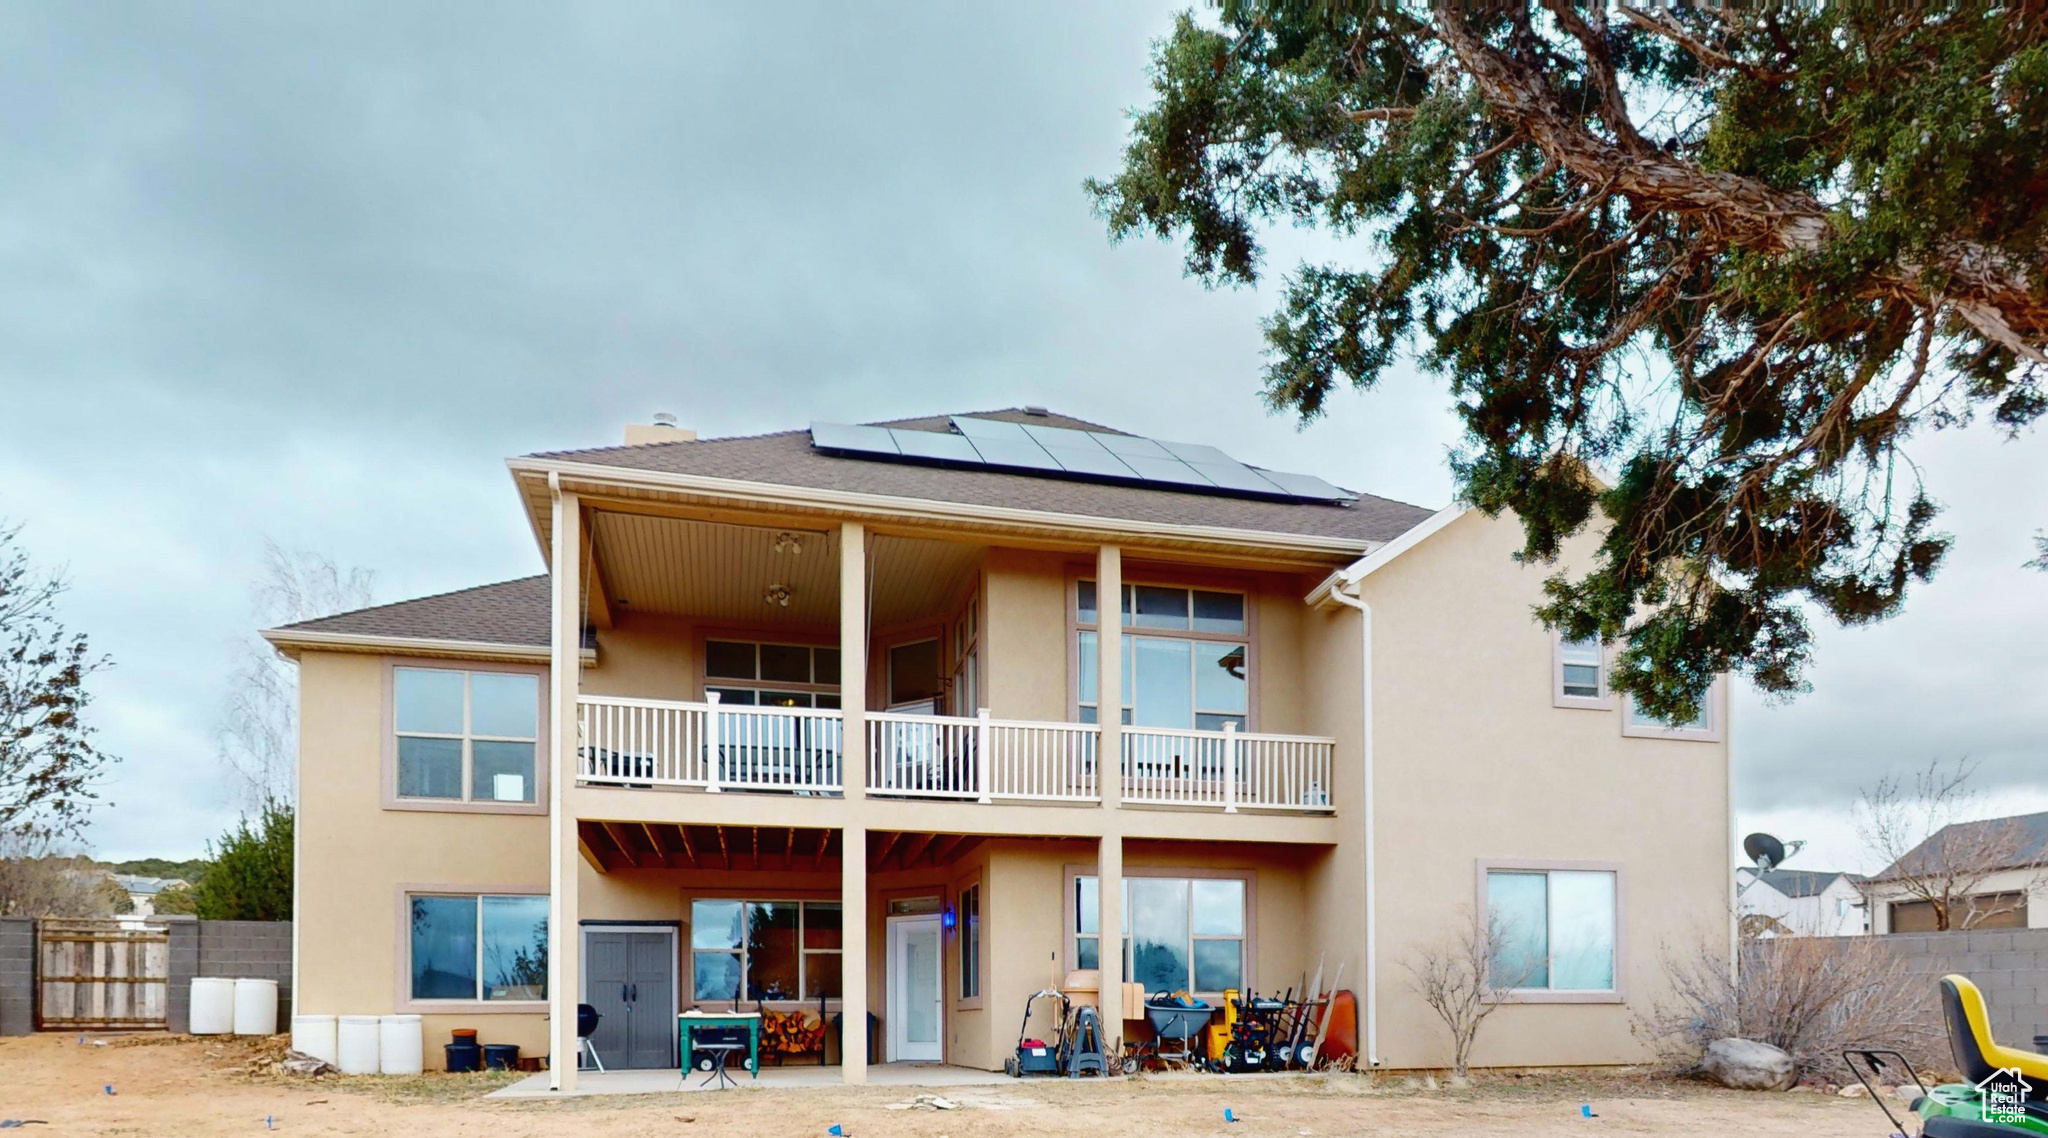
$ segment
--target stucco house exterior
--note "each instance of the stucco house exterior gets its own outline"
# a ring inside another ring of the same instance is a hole
[[[1643,719],[1610,690],[1599,646],[1561,644],[1530,617],[1548,568],[1518,565],[1519,525],[1456,507],[1436,512],[1029,408],[717,440],[666,426],[628,428],[627,446],[527,455],[507,464],[548,573],[266,631],[299,666],[302,705],[296,987],[302,1013],[422,1013],[432,1062],[452,1026],[553,1056],[575,1056],[578,1000],[606,1015],[597,1042],[608,1067],[675,1065],[675,1014],[689,1008],[821,1008],[844,1017],[843,1078],[860,1083],[872,1057],[1000,1069],[1032,992],[1092,969],[1110,1037],[1141,1032],[1124,981],[1147,991],[1297,988],[1320,961],[1358,995],[1361,1062],[1399,1069],[1447,1063],[1447,1038],[1411,988],[1404,961],[1486,911],[1511,919],[1527,985],[1489,1021],[1474,1061],[1490,1065],[1623,1063],[1647,1058],[1630,1020],[1664,991],[1659,945],[1728,942],[1733,916],[1725,690],[1717,684],[1701,722],[1676,728]],[[1122,676],[1121,715],[1099,712],[1102,675]],[[573,1088],[575,1064],[557,1062],[551,1079]]]
[[[1760,874],[1752,867],[1738,868],[1739,911],[1745,927],[1762,936],[1816,936],[1829,937],[1863,935],[1869,932],[1869,912],[1856,875],[1838,871],[1771,870]]]

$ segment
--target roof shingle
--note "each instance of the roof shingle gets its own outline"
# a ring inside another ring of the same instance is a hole
[[[275,631],[294,631],[545,647],[550,644],[551,601],[548,575],[537,575],[288,624]]]
[[[1430,509],[1362,493],[1353,504],[1273,501],[1008,473],[994,470],[946,468],[824,454],[813,449],[807,429],[754,436],[635,446],[544,452],[527,457],[781,485],[1171,525],[1200,526],[1378,542],[1389,541],[1430,516]],[[1121,434],[1125,433],[1057,413],[1040,415],[1019,409],[971,413],[975,416]],[[873,424],[913,430],[948,431],[948,415]]]

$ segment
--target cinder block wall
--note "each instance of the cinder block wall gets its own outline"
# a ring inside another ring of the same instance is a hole
[[[28,1035],[34,1031],[35,969],[34,921],[29,917],[0,918],[0,1036]]]
[[[1876,939],[1901,957],[1909,971],[1927,976],[1930,989],[1938,977],[1951,972],[1966,975],[1984,992],[1995,1037],[2005,1044],[2031,1049],[2031,1036],[2048,1033],[2048,929],[2005,930],[1883,935]]]
[[[1836,944],[1874,944],[1899,958],[1904,968],[1917,978],[1924,978],[1927,1007],[1936,1008],[1935,983],[1942,974],[1961,973],[1977,984],[1985,996],[1994,1035],[2000,1043],[2032,1050],[2032,1036],[2048,1034],[2048,928],[1987,931],[1983,930],[1829,938]]]
[[[171,947],[171,983],[168,1008],[169,1030],[182,1033],[190,1029],[190,981],[195,977],[274,979],[279,983],[278,1029],[288,1031],[292,1004],[292,924],[288,922],[169,920]]]

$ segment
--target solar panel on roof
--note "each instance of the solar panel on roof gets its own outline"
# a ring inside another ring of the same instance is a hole
[[[1120,456],[1131,455],[1168,459],[1174,456],[1162,446],[1153,440],[1130,436],[1090,432],[1106,449]]]
[[[1059,471],[1063,468],[1040,445],[1021,432],[1017,438],[977,437],[969,439],[984,462],[991,465],[1050,471]]]
[[[1213,494],[1248,494],[1262,497],[1344,503],[1356,497],[1317,477],[1252,468],[1205,444],[1166,442],[1118,434],[963,416],[951,417],[951,433],[858,425],[815,423],[811,426],[812,444],[821,449],[898,460],[922,461],[1142,484],[1154,488]]]
[[[984,460],[966,437],[946,433],[896,429],[890,429],[889,433],[902,454],[913,457],[980,465]]]
[[[1316,476],[1296,473],[1266,470],[1259,470],[1260,475],[1278,486],[1284,491],[1297,497],[1333,501],[1347,501],[1353,499],[1354,495]]]
[[[1236,462],[1221,463],[1198,461],[1188,461],[1190,467],[1219,486],[1256,493],[1286,494],[1279,486],[1261,477],[1252,469]]]
[[[810,427],[813,445],[823,448],[883,454],[900,453],[889,429],[871,426],[813,422]]]

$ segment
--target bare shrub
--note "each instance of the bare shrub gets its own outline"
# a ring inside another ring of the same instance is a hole
[[[1491,914],[1483,925],[1469,910],[1441,938],[1413,949],[1404,963],[1411,976],[1411,987],[1445,1024],[1452,1042],[1454,1077],[1468,1078],[1470,1056],[1483,1020],[1529,975],[1526,963],[1517,974],[1508,974],[1507,952],[1511,938],[1510,931],[1499,917]]]
[[[1773,1045],[1791,1054],[1801,1071],[1845,1081],[1849,1076],[1839,1053],[1849,1046],[1893,1047],[1906,1054],[1925,1077],[1951,1066],[1931,976],[1911,974],[1881,938],[1747,937],[1738,945],[1737,976],[1730,977],[1726,951],[1705,946],[1665,958],[1673,991],[1635,1025],[1674,1069],[1695,1071],[1708,1043],[1731,1036]]]

